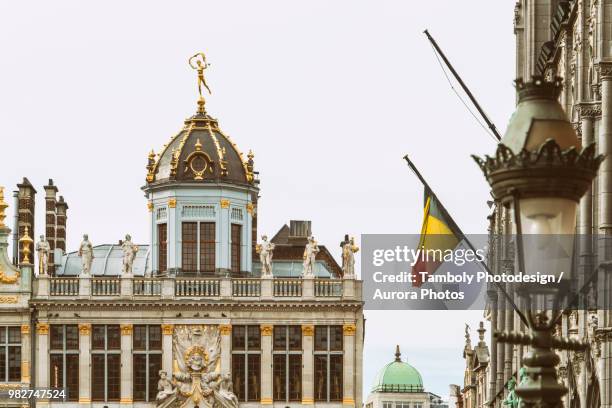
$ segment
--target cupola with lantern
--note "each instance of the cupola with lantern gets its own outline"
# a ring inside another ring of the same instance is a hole
[[[146,183],[143,189],[147,197],[150,216],[152,243],[152,269],[156,274],[185,275],[242,275],[251,273],[253,240],[256,235],[256,208],[259,189],[257,175],[254,169],[254,154],[250,151],[245,157],[232,139],[221,130],[217,120],[207,113],[202,88],[209,90],[204,78],[204,70],[209,67],[203,52],[190,57],[189,64],[197,73],[199,94],[196,113],[184,121],[182,129],[164,146],[158,155],[153,150],[148,156]]]

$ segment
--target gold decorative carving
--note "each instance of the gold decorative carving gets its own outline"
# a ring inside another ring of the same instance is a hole
[[[0,268],[0,282],[4,284],[13,284],[17,282],[20,277],[20,273],[18,270],[14,275],[10,276],[6,275],[4,271]],[[29,258],[27,262],[26,263],[26,259],[24,257],[24,264],[29,263]]]
[[[310,398],[303,398],[302,400],[302,404],[305,405],[313,405],[314,403],[314,399]]]
[[[23,256],[22,265],[31,265],[31,263],[29,257],[31,251],[30,247],[33,242],[33,240],[29,235],[29,230],[28,226],[25,226],[24,235],[19,240],[19,242],[22,246],[22,250]]]
[[[91,331],[91,324],[87,323],[83,323],[78,325],[80,335],[90,335]]]
[[[356,325],[354,324],[345,324],[343,327],[343,334],[346,336],[354,336],[356,331]]]
[[[222,199],[220,202],[221,208],[229,208],[230,206],[230,200],[226,199]]]
[[[91,403],[91,399],[86,397],[80,397],[78,401],[79,404],[89,404]]]
[[[261,334],[263,336],[272,336],[273,332],[273,325],[269,325],[266,324],[262,325],[260,326]]]
[[[22,325],[21,326],[21,333],[24,334],[30,334],[30,325],[26,324]]]
[[[184,361],[188,364],[189,364],[190,358],[194,355],[200,355],[203,359],[206,364],[208,363],[209,359],[208,353],[206,352],[205,348],[200,345],[195,345],[188,348],[184,355]]]
[[[254,207],[253,203],[247,203],[246,207],[247,211],[250,215],[253,215],[254,213]]]
[[[4,187],[0,187],[0,227],[5,227],[4,221],[6,217],[5,211],[7,207],[8,209],[8,205],[4,200]]]
[[[154,208],[154,206],[153,202],[149,201],[147,204],[147,208],[149,212],[152,212]]]
[[[132,324],[121,324],[120,327],[122,335],[131,335],[133,331],[133,327]]]
[[[0,304],[14,304],[18,303],[19,298],[17,297],[19,296],[0,296]]]
[[[302,325],[302,332],[303,336],[313,336],[314,334],[314,326],[312,325]]]
[[[273,402],[272,398],[262,398],[260,402],[262,406],[263,405],[272,405],[273,403]]]
[[[148,163],[146,167],[147,171],[146,181],[149,183],[153,182],[155,179],[156,162],[155,157],[155,153],[152,149],[148,156]]]
[[[37,323],[36,330],[37,328],[37,333],[43,335],[47,335],[49,332],[49,324],[45,323]]]
[[[177,201],[176,198],[170,198],[168,201],[168,207],[171,208],[176,208]]]
[[[354,406],[355,404],[355,400],[351,398],[343,398],[343,402],[342,400],[343,405],[350,405]]]
[[[228,324],[221,324],[223,325],[219,325],[219,330],[221,335],[231,335],[232,330],[232,326]]]
[[[121,398],[120,400],[120,404],[131,404],[133,403],[133,399],[131,398]]]
[[[195,180],[203,180],[206,172],[213,174],[213,162],[209,155],[206,152],[202,151],[202,145],[198,137],[194,146],[195,150],[187,156],[188,157],[184,160],[185,166],[184,170],[186,173],[189,169],[193,174]]]
[[[174,325],[170,324],[161,324],[162,334],[167,335],[172,335],[174,330]]]

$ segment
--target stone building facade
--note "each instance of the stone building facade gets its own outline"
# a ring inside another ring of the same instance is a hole
[[[612,145],[612,28],[612,0],[520,0],[515,3],[514,30],[516,38],[516,77],[528,79],[535,75],[550,79],[561,76],[564,85],[559,99],[584,146],[596,143],[598,153],[610,156]],[[558,335],[590,342],[590,350],[577,352],[559,351],[561,362],[558,368],[559,377],[570,390],[564,400],[565,406],[575,408],[610,406],[612,402],[612,383],[610,358],[612,358],[612,313],[596,306],[609,297],[612,270],[604,264],[610,261],[610,244],[604,238],[612,233],[612,162],[608,158],[602,165],[591,189],[580,202],[577,226],[577,233],[589,239],[581,239],[576,260],[578,273],[574,279],[577,288],[585,287],[585,277],[597,269],[595,281],[589,285],[580,310],[566,313],[557,329]],[[489,340],[490,355],[487,390],[489,405],[500,407],[508,394],[507,385],[512,377],[518,378],[518,371],[525,347],[499,343],[492,334]],[[511,213],[497,205],[489,218],[492,241],[489,262],[494,271],[512,273],[514,266],[513,244],[505,233],[512,231]],[[490,288],[490,308],[487,313],[493,331],[525,331],[526,329],[501,292],[496,288]]]
[[[118,244],[94,245],[95,234],[84,238],[77,251],[66,253],[67,205],[62,197],[56,199],[57,188],[51,180],[44,188],[48,251],[36,237],[34,188],[25,178],[15,194],[16,213],[13,260],[6,254],[11,231],[4,222],[5,201],[0,198],[0,402],[8,406],[120,407],[125,406],[211,407],[307,406],[356,408],[362,405],[362,365],[364,325],[361,283],[351,274],[357,246],[345,239],[342,266],[337,263],[326,247],[315,242],[310,221],[292,221],[269,240],[258,238],[257,222],[259,183],[252,152],[244,158],[235,143],[221,131],[217,121],[206,113],[204,99],[200,97],[196,111],[158,155],[149,154],[144,188],[150,219],[151,243],[136,246],[128,235]],[[64,399],[15,400],[7,398],[7,391],[34,387],[67,389]]]

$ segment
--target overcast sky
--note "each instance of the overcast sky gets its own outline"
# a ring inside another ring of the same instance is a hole
[[[466,234],[486,232],[488,187],[469,154],[493,152],[495,145],[452,92],[422,31],[428,27],[496,124],[503,131],[514,106],[514,68],[513,1],[316,0],[300,1],[245,0],[228,2],[93,1],[0,2],[0,150],[2,154],[0,181],[10,191],[26,175],[39,190],[37,226],[43,225],[43,184],[52,177],[69,204],[68,248],[73,251],[85,232],[95,244],[116,242],[128,232],[140,243],[148,243],[146,202],[140,187],[144,184],[147,153],[169,141],[195,109],[196,79],[186,60],[197,51],[204,51],[212,65],[206,78],[214,94],[208,98],[208,110],[245,153],[252,147],[261,180],[259,232],[272,234],[291,219],[312,219],[314,235],[339,257],[338,243],[345,233],[419,233],[422,215],[422,188],[401,159],[408,152]],[[365,393],[383,362],[392,361],[395,343],[401,344],[404,357],[421,371],[426,389],[447,396],[449,383],[462,383],[464,362],[461,357],[464,321],[475,327],[483,312],[368,312],[365,346]]]

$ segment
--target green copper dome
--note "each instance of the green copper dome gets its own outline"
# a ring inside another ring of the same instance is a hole
[[[376,378],[371,392],[388,392],[401,393],[424,392],[422,378],[419,372],[411,365],[401,360],[401,354],[399,350],[399,345],[396,348],[395,360],[381,369]]]

